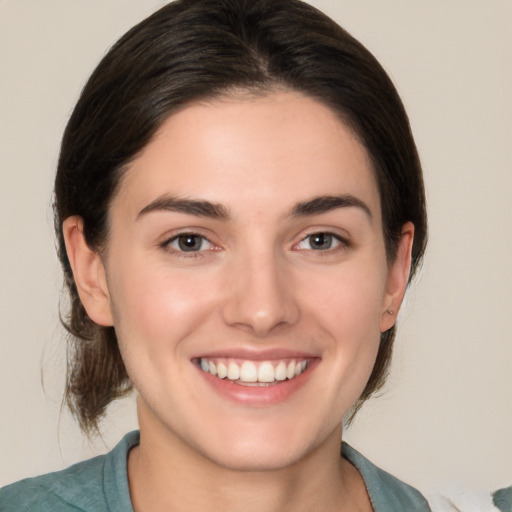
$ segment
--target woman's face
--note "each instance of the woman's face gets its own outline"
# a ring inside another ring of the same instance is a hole
[[[288,466],[339,435],[343,416],[360,395],[372,371],[382,331],[391,327],[396,316],[385,311],[397,309],[406,283],[411,229],[404,236],[396,264],[387,265],[381,218],[379,194],[366,150],[327,107],[298,93],[282,92],[266,96],[229,98],[191,106],[168,118],[154,139],[128,169],[111,204],[109,241],[104,259],[106,279],[103,287],[126,366],[139,395],[139,418],[143,435],[160,436],[223,466],[241,469],[267,469]],[[108,324],[107,316],[98,320]]]

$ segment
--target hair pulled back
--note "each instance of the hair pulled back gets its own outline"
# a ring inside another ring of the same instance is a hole
[[[85,239],[90,248],[100,252],[107,242],[109,205],[124,170],[149,142],[168,116],[192,102],[242,90],[263,93],[279,88],[299,91],[327,105],[347,123],[365,146],[371,158],[381,197],[383,225],[388,259],[393,260],[403,224],[411,220],[415,226],[411,277],[420,263],[426,243],[426,213],[421,168],[405,110],[390,79],[370,52],[332,20],[311,6],[298,0],[178,0],[165,6],[127,32],[104,57],[84,87],[64,133],[55,184],[55,227],[58,240],[58,250],[70,299],[70,313],[62,320],[69,332],[66,401],[85,432],[95,430],[109,403],[130,391],[131,384],[119,352],[115,328],[98,326],[88,316],[79,298],[64,245],[62,222],[71,215],[83,218]],[[395,327],[383,333],[375,367],[355,410],[384,383],[389,364],[395,332]]]

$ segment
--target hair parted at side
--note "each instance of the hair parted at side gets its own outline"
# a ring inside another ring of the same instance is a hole
[[[103,58],[84,87],[64,133],[55,184],[55,228],[58,240],[58,250],[70,299],[70,312],[62,320],[69,334],[66,402],[86,433],[96,430],[108,404],[131,390],[131,384],[120,355],[114,328],[98,326],[88,316],[79,298],[65,249],[62,222],[75,214],[83,218],[85,239],[92,249],[101,252],[108,240],[108,214],[110,202],[126,167],[150,141],[167,117],[190,103],[240,90],[262,93],[281,88],[299,91],[327,105],[347,123],[365,146],[371,158],[381,197],[383,224],[388,260],[393,260],[403,224],[411,220],[415,226],[411,278],[420,264],[426,244],[426,213],[421,167],[405,110],[389,77],[368,50],[332,20],[311,6],[298,0],[177,0],[168,4],[127,32]],[[395,332],[394,327],[381,335],[381,343],[373,373],[354,410],[383,385],[389,364]]]

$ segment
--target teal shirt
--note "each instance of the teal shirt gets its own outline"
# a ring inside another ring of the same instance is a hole
[[[0,489],[0,512],[133,512],[128,486],[126,461],[129,450],[139,443],[139,432],[128,433],[113,450],[105,455],[82,462],[62,471],[23,480]],[[430,509],[424,497],[416,490],[378,468],[354,449],[344,443],[342,450],[343,456],[351,462],[360,472],[366,484],[375,512],[428,512]],[[500,497],[504,504],[508,498],[503,492]],[[507,509],[500,509],[507,512],[512,512]]]
[[[505,512],[512,512],[512,486],[496,491],[493,495],[493,503],[500,511]]]
[[[129,449],[139,443],[139,432],[131,432],[125,436],[117,446],[109,453],[74,465],[64,470],[32,478],[26,479],[0,489],[0,512],[133,512],[128,486],[126,461]]]

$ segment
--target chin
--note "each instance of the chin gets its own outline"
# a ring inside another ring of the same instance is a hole
[[[286,426],[278,423],[273,425],[269,425],[264,428],[261,424],[258,429],[254,424],[249,429],[241,425],[234,426],[216,439],[204,439],[202,452],[205,456],[218,465],[227,469],[244,472],[277,471],[294,465],[313,451],[318,445],[322,444],[322,439],[318,440],[319,435],[311,435],[310,429],[299,429],[297,424]]]
[[[307,455],[308,449],[305,447],[283,446],[283,442],[276,446],[272,442],[266,445],[260,442],[248,442],[239,446],[232,446],[227,452],[211,454],[210,458],[219,466],[233,471],[244,472],[253,472],[278,471],[293,465]]]

